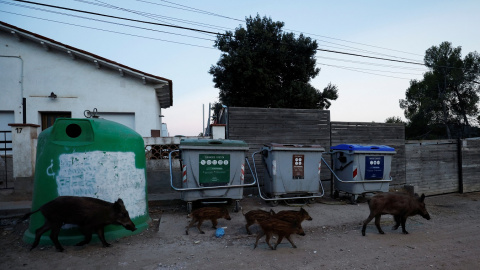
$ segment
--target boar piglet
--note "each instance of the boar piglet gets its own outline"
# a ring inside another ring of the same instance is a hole
[[[381,215],[388,214],[393,215],[396,223],[393,227],[395,231],[401,223],[403,234],[409,234],[405,229],[405,225],[406,221],[409,216],[421,215],[424,219],[430,220],[430,216],[426,209],[424,201],[426,195],[422,194],[421,197],[403,193],[381,193],[372,197],[368,202],[370,213],[367,219],[363,221],[362,234],[365,237],[366,225],[375,217],[375,224],[380,234],[384,234],[384,233],[380,226],[380,221]]]
[[[257,247],[259,239],[266,235],[266,243],[272,250],[276,250],[277,246],[280,244],[284,237],[290,242],[293,248],[297,248],[291,238],[291,234],[298,234],[304,236],[305,234],[303,229],[298,221],[293,223],[275,218],[276,217],[272,217],[259,223],[262,230],[258,232],[256,239],[255,246],[254,244],[254,249]],[[269,241],[273,234],[278,235],[278,239],[275,245],[272,247]]]
[[[195,223],[198,223],[197,226],[198,229],[201,234],[204,234],[200,227],[205,220],[211,220],[212,224],[212,228],[216,229],[217,223],[217,219],[223,218],[227,220],[231,220],[228,210],[226,208],[212,207],[205,207],[194,210],[187,216],[193,218],[189,224],[186,228],[186,234],[188,235],[189,228],[194,226]]]
[[[108,247],[111,245],[106,242],[104,234],[104,227],[111,224],[120,225],[131,231],[136,231],[135,225],[131,220],[122,199],[118,199],[114,204],[100,199],[88,197],[64,196],[60,196],[51,201],[44,204],[37,210],[26,214],[20,220],[26,220],[31,215],[39,211],[43,214],[45,221],[44,225],[36,230],[35,235],[35,239],[30,250],[34,249],[39,243],[42,234],[51,229],[50,238],[59,252],[64,250],[58,239],[61,228],[64,224],[71,224],[78,225],[81,233],[85,236],[84,240],[75,245],[80,246],[90,243],[92,237],[92,233],[97,233],[104,247]]]
[[[300,224],[305,220],[312,220],[312,218],[304,208],[302,207],[299,211],[289,210],[284,210],[279,212],[274,215],[274,217],[291,223],[296,222]]]
[[[265,211],[260,209],[256,210],[252,210],[244,214],[247,223],[246,223],[245,227],[248,234],[251,235],[251,230],[250,232],[249,227],[255,223],[258,223],[275,215],[275,213],[271,208],[270,212]],[[242,210],[242,215],[243,213],[243,208]]]

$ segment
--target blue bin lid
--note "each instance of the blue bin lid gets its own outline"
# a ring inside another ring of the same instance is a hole
[[[348,144],[341,144],[334,146],[330,147],[331,150],[342,151],[366,151],[371,152],[369,151],[382,152],[395,152],[395,149],[391,147],[384,145],[368,145]]]

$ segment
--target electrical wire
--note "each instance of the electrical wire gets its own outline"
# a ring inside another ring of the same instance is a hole
[[[178,26],[167,24],[151,22],[133,19],[126,18],[115,16],[104,14],[93,12],[69,8],[57,6],[34,2],[22,0],[13,0],[13,1],[31,4],[49,7],[52,8],[61,9],[71,11],[88,14],[93,15],[101,16],[115,19],[124,20],[130,21],[161,26],[171,27],[180,29],[193,31],[212,34],[219,35],[224,35],[224,34],[208,31],[197,29],[185,27]]]
[[[86,26],[70,23],[53,20],[50,19],[40,18],[33,16],[21,14],[0,10],[0,12],[1,12],[22,16],[37,19],[52,22],[68,25],[73,26],[85,28],[95,30],[112,33],[118,34],[135,37],[153,40],[161,41],[171,43],[184,45],[203,48],[210,49],[215,49],[212,47],[208,47],[199,45],[180,42],[168,40],[157,38],[144,36],[116,31],[103,29],[94,27]]]
[[[197,29],[178,26],[170,24],[163,24],[145,21],[130,19],[121,17],[98,13],[69,8],[50,5],[34,2],[22,0],[12,0],[14,1],[60,9],[88,14],[122,20],[126,20],[141,23],[151,24],[161,26],[172,27],[184,30],[195,31],[203,33],[218,35],[225,35],[219,33]],[[340,51],[334,50],[329,50],[320,48],[316,50],[326,52],[373,59],[378,60],[426,66],[423,63],[408,61],[385,58],[386,57],[377,57]],[[181,5],[167,1],[161,0],[162,2],[182,6],[182,9],[214,16],[217,16],[229,19],[234,19],[229,17]],[[118,7],[99,1],[101,7],[106,7],[118,9],[123,11],[132,12],[138,15],[147,16],[157,16],[157,15],[149,13],[135,11]],[[172,34],[174,33],[139,27],[132,26],[118,23],[113,23],[120,26],[133,27],[140,29],[165,33]],[[349,48],[354,50],[358,50],[370,53],[374,53],[376,52],[367,51],[362,49],[358,49],[353,47],[326,41],[321,41],[324,42],[329,43]],[[108,23],[112,23],[112,22],[89,18],[68,14],[62,14],[65,15]],[[189,44],[180,42],[168,41],[161,39],[156,39],[168,42],[172,42],[191,46],[204,47],[204,46]],[[94,3],[83,0],[75,0],[83,3],[99,5],[99,4]],[[90,27],[89,28],[108,32],[108,30]],[[176,34],[174,35],[178,35],[186,37],[196,38],[198,37]],[[141,0],[136,1],[154,4],[159,4]],[[394,58],[407,59],[399,57],[387,55]],[[366,46],[372,46],[367,44],[357,43],[358,44]],[[350,42],[345,40],[335,39],[345,42]],[[116,33],[125,34],[127,33],[117,32]],[[34,17],[38,20],[42,18]],[[80,25],[70,24],[81,27]],[[386,49],[388,48],[376,47],[379,48]],[[399,51],[398,52],[406,53],[407,52]],[[447,68],[454,68],[452,67],[444,67]],[[0,2],[4,3],[6,2],[0,1]],[[189,23],[193,23],[190,20]],[[54,21],[60,23],[62,22]]]

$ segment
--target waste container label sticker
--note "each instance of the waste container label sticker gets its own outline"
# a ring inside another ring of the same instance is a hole
[[[384,167],[384,156],[366,156],[365,159],[365,180],[379,180],[383,179]]]
[[[199,184],[224,184],[230,182],[230,154],[199,154]]]
[[[304,162],[305,160],[304,155],[293,155],[292,162],[292,170],[293,174],[292,178],[295,179],[304,179]]]

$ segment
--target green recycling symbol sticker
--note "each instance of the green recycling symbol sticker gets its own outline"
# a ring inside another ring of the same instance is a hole
[[[230,154],[199,154],[199,184],[212,183],[217,183],[224,184],[230,182]]]

